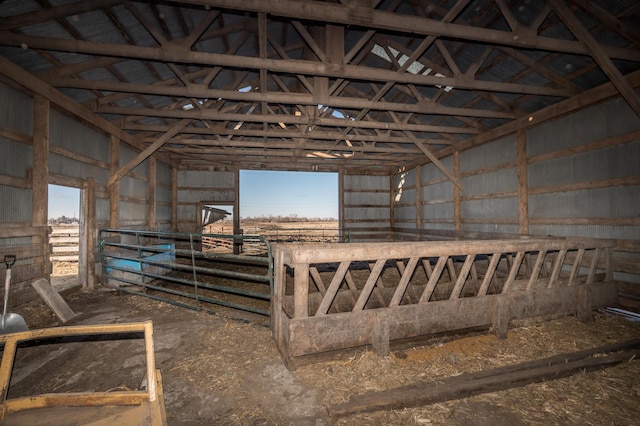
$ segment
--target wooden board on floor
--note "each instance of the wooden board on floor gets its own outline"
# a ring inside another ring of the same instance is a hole
[[[562,378],[576,373],[600,370],[636,358],[640,353],[640,338],[627,341],[567,354],[558,355],[547,358],[475,373],[468,373],[446,379],[440,385],[434,385],[431,381],[414,384],[392,389],[354,396],[348,402],[329,406],[328,411],[332,417],[339,417],[357,413],[381,410],[398,409],[420,405],[424,405],[522,386],[532,383]]]
[[[49,308],[53,310],[53,311],[62,322],[65,323],[75,317],[76,315],[73,311],[56,290],[51,285],[46,279],[39,279],[32,283],[32,286],[45,302]]]

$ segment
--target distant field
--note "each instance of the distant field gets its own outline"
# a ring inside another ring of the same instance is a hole
[[[339,236],[338,221],[315,221],[293,222],[278,222],[266,220],[259,221],[252,220],[241,222],[242,235],[248,236],[253,235],[264,237],[270,242],[335,242],[339,241]],[[232,234],[232,225],[230,221],[213,223],[207,226],[205,232],[213,234]],[[243,242],[243,251],[249,253],[256,253],[264,250],[260,243],[246,238]],[[209,239],[209,243],[215,251],[219,251],[220,247],[226,245],[231,249],[233,241],[221,239]]]

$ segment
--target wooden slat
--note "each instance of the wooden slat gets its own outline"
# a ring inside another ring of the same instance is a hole
[[[366,394],[353,397],[346,403],[333,405],[328,407],[329,414],[334,417],[342,416],[371,411],[398,409],[421,405],[425,405],[487,393],[565,377],[578,373],[601,370],[635,358],[640,354],[640,338],[617,344],[566,354],[558,355],[547,358],[475,373],[468,373],[446,379],[440,384],[434,386],[432,381],[405,386],[399,388]],[[609,353],[609,355],[594,357],[594,354]]]
[[[46,279],[39,279],[31,284],[32,286],[45,302],[47,305],[63,323],[65,323],[77,316],[56,290],[51,285]]]
[[[346,273],[347,273],[350,263],[351,262],[341,262],[333,277],[331,282],[317,310],[315,315],[318,316],[326,315],[332,303],[339,288],[342,283]]]
[[[419,259],[418,257],[412,257],[409,261],[406,267],[403,272],[400,280],[389,305],[390,307],[394,306],[398,306],[404,295],[407,287],[410,281]]]
[[[454,300],[459,298],[463,287],[465,283],[470,270],[475,258],[475,255],[467,255],[464,263],[459,274],[454,287],[450,296],[450,300]]]
[[[363,309],[370,296],[386,262],[387,261],[383,259],[376,261],[374,266],[371,270],[370,274],[360,294],[352,311],[354,312],[359,311]]]
[[[509,274],[505,283],[503,287],[503,292],[508,292],[516,277],[521,266],[524,256],[525,252],[517,252],[515,260],[512,263]]]
[[[449,258],[448,256],[440,256],[436,264],[424,290],[418,303],[425,303],[429,301],[432,295],[436,285],[440,278],[440,277]]]
[[[478,296],[482,296],[486,295],[491,281],[492,281],[494,275],[497,267],[499,263],[502,253],[498,252],[492,254],[489,262],[488,267],[478,292]]]

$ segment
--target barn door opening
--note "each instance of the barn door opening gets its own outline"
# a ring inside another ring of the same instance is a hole
[[[204,234],[226,235],[230,236],[235,234],[233,216],[234,212],[233,205],[221,205],[217,204],[201,203],[200,214],[201,233]],[[203,237],[202,244],[202,251],[206,252],[227,253],[233,252],[234,239],[230,238]]]
[[[272,242],[335,242],[339,240],[338,206],[339,202],[338,193],[339,189],[338,174],[325,172],[305,172],[240,170],[240,209],[241,213],[240,226],[246,235],[259,235]]]
[[[48,222],[52,229],[50,236],[50,260],[52,264],[51,284],[59,291],[79,284],[79,243],[81,215],[80,200],[80,189],[71,187],[49,184],[48,189]]]

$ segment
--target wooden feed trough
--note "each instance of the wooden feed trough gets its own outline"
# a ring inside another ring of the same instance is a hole
[[[322,353],[369,345],[378,353],[384,355],[389,353],[389,341],[490,325],[498,336],[505,337],[510,320],[542,316],[576,313],[586,321],[594,308],[617,305],[617,290],[612,278],[610,259],[611,242],[603,240],[572,239],[526,238],[517,240],[359,243],[343,244],[277,244],[273,245],[274,263],[274,295],[272,301],[272,330],[279,350],[289,368],[294,368]]]

